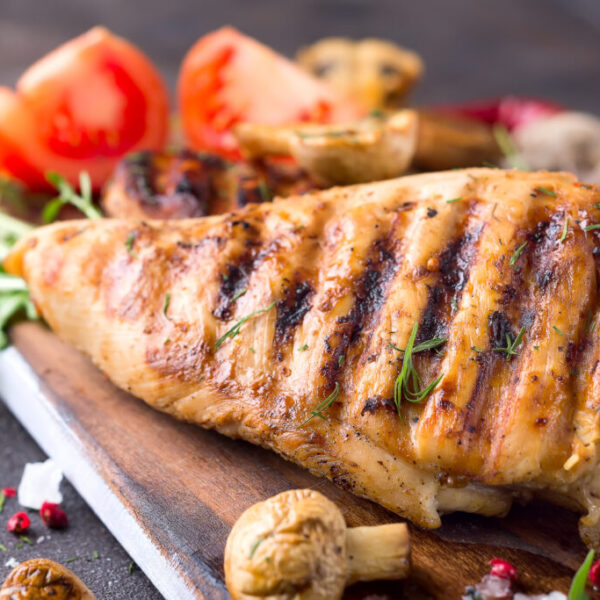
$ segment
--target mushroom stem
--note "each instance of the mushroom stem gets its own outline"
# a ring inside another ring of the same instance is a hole
[[[394,523],[379,526],[359,527],[346,529],[347,569],[348,584],[363,581],[398,579],[406,577],[410,569],[410,546],[408,529],[405,523]]]

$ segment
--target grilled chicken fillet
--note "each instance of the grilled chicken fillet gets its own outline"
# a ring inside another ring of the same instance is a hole
[[[286,196],[303,193],[316,189],[316,184],[300,169],[292,164],[280,161],[260,162],[251,165],[246,163],[232,163],[215,154],[199,153],[184,149],[178,152],[138,152],[125,157],[117,166],[112,178],[105,187],[102,197],[102,206],[106,215],[115,218],[183,219],[218,214],[231,211],[249,204],[271,201],[274,196]]]
[[[6,263],[7,270],[26,279],[42,316],[60,336],[89,355],[115,384],[176,417],[260,444],[426,527],[439,527],[441,513],[460,510],[490,515],[505,514],[514,498],[542,496],[587,514],[581,520],[584,540],[598,547],[600,480],[597,465],[600,397],[599,254],[600,191],[565,174],[473,169],[408,177],[367,185],[333,189],[293,199],[248,206],[234,213],[193,220],[142,223],[124,220],[65,222],[42,228],[21,241]],[[433,391],[416,404],[399,395],[399,417],[394,389],[415,324],[419,325],[412,360],[423,387],[434,382]]]

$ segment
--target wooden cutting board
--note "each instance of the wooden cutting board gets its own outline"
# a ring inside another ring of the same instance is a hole
[[[316,488],[337,503],[350,526],[384,523],[400,519],[374,504],[352,495],[263,449],[173,420],[114,387],[86,358],[38,323],[23,323],[12,329],[13,347],[0,354],[0,393],[11,410],[48,454],[57,460],[65,474],[167,600],[224,599],[229,597],[223,582],[222,554],[230,526],[248,506],[288,488]],[[465,586],[477,582],[488,570],[488,560],[497,555],[516,565],[525,591],[568,591],[570,579],[587,551],[577,536],[577,516],[549,505],[534,504],[527,507],[515,507],[505,519],[490,519],[467,515],[448,515],[441,530],[425,531],[411,525],[414,570],[410,583],[359,584],[347,590],[346,599],[396,600],[400,598],[460,598]]]

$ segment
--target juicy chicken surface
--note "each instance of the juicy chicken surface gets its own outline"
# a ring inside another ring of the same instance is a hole
[[[251,165],[246,163],[232,163],[215,154],[199,153],[184,149],[178,152],[140,152],[128,155],[117,166],[112,178],[105,187],[102,196],[102,206],[107,217],[122,218],[178,219],[200,217],[232,211],[251,203],[270,202],[274,196],[286,196],[305,193],[316,189],[316,184],[300,169],[293,164],[275,160],[258,162]]]
[[[596,547],[600,486],[596,471],[600,400],[599,254],[600,190],[559,173],[474,169],[413,176],[373,184],[333,189],[273,203],[249,205],[237,212],[195,220],[138,222],[131,220],[71,221],[40,228],[21,241],[5,265],[9,272],[25,277],[41,314],[60,336],[86,353],[117,385],[173,416],[269,447],[333,481],[429,528],[440,525],[440,513],[460,509],[489,515],[506,513],[514,497],[543,496],[589,514],[581,520],[585,540]],[[425,385],[441,377],[433,392],[420,403],[401,402],[399,417],[394,402],[394,383],[402,368],[403,352],[415,324],[419,325],[416,343],[443,337],[445,344],[413,354],[414,364]],[[311,414],[327,398],[331,403],[318,418]]]

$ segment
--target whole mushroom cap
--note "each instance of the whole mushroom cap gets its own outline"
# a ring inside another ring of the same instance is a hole
[[[227,541],[225,552],[225,579],[233,600],[247,600],[266,597],[271,600],[335,600],[341,598],[346,580],[346,561],[345,522],[337,507],[323,495],[312,489],[286,491],[255,505],[244,512],[233,528]]]

